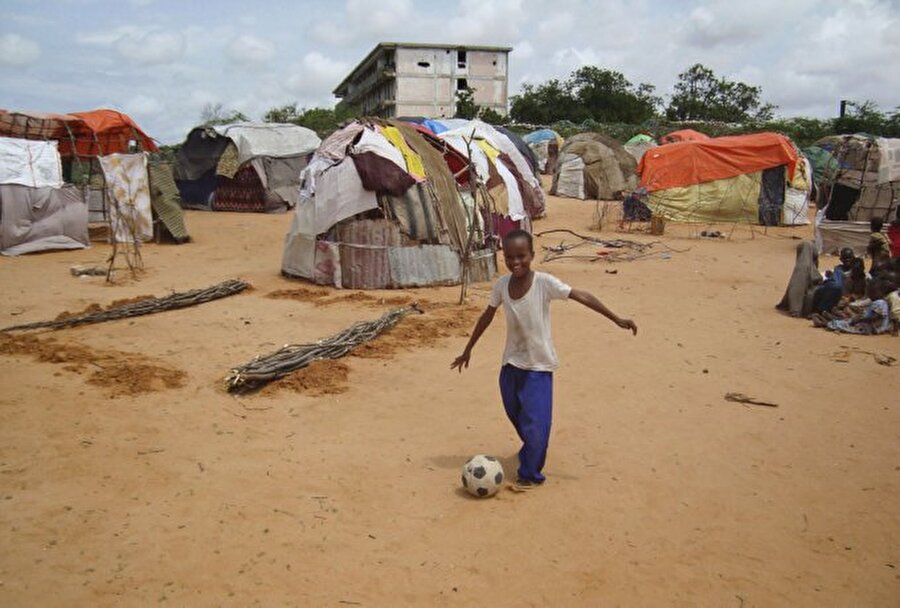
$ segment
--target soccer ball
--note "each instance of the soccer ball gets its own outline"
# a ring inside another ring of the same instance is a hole
[[[486,498],[495,495],[499,490],[504,479],[504,472],[501,464],[494,456],[480,455],[475,455],[463,466],[462,477],[463,487],[473,496],[480,498]]]

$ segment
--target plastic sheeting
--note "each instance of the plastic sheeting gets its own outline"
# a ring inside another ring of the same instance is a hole
[[[585,199],[584,178],[584,172],[585,164],[583,160],[580,156],[564,152],[561,156],[558,166],[558,170],[555,175],[553,192],[557,195],[581,199]]]
[[[34,252],[58,249],[79,249],[89,246],[88,227],[88,208],[79,189],[71,184],[60,188],[34,188],[18,185],[0,185],[0,253],[11,256]]]
[[[238,163],[242,164],[251,158],[259,156],[282,157],[305,155],[315,151],[322,142],[315,132],[307,128],[292,124],[270,123],[234,123],[236,124],[213,126],[215,132],[232,140],[237,147],[238,153]]]
[[[56,141],[36,141],[13,138],[0,137],[0,184],[14,184],[32,187],[45,187],[58,188],[63,185],[61,162]]]
[[[748,135],[721,137],[704,141],[662,145],[648,152],[642,157],[638,169],[641,179],[639,184],[650,192],[719,180],[760,171],[786,164],[789,179],[793,179],[798,158],[798,154],[792,143],[784,136],[773,133],[759,133]]]

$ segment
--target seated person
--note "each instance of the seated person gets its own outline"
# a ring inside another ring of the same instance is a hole
[[[854,257],[850,262],[850,268],[849,273],[844,275],[844,295],[853,300],[864,297],[866,290],[866,284],[867,280],[863,258]]]
[[[824,327],[829,330],[838,332],[865,335],[874,335],[891,331],[892,327],[888,305],[884,297],[884,287],[880,281],[871,281],[869,288],[869,296],[871,301],[861,314],[855,315],[848,319],[836,319],[828,320],[820,315],[812,315],[813,322],[815,327]]]
[[[803,241],[796,247],[796,258],[794,268],[784,295],[781,301],[777,304],[775,308],[788,312],[792,317],[808,316],[812,309],[812,301],[816,286],[823,281],[817,268],[818,256],[814,243],[807,241]]]

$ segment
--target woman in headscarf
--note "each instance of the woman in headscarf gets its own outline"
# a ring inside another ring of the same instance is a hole
[[[808,316],[812,309],[813,297],[816,285],[822,282],[822,278],[817,268],[818,256],[813,243],[808,241],[804,241],[797,245],[797,251],[795,265],[784,296],[775,308],[788,312],[792,317]]]

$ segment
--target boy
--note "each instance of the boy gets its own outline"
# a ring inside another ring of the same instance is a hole
[[[498,307],[502,302],[507,322],[507,337],[500,375],[500,391],[506,413],[523,443],[519,456],[518,480],[512,489],[523,491],[541,484],[545,479],[541,471],[544,466],[550,433],[552,408],[552,373],[558,364],[550,333],[549,302],[554,299],[572,299],[605,316],[622,328],[637,333],[637,327],[633,321],[619,318],[590,293],[572,288],[549,274],[531,271],[530,266],[534,258],[532,235],[522,230],[513,230],[502,239],[505,264],[511,273],[500,278],[493,287],[489,304],[479,319],[463,352],[451,365],[450,369],[468,367],[472,348],[492,321]]]

